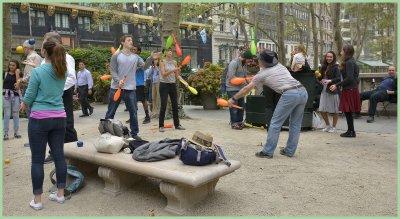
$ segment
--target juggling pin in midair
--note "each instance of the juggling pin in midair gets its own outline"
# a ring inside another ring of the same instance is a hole
[[[252,26],[251,29],[251,45],[250,50],[252,55],[256,55],[256,53],[257,51],[255,42],[254,37],[254,31]]]
[[[176,40],[174,33],[172,33],[173,40],[175,45],[176,52],[178,56],[178,57],[182,56],[182,52],[178,43]]]
[[[164,58],[168,49],[169,49],[173,42],[173,39],[171,35],[170,35],[167,40],[164,52],[162,58]]]

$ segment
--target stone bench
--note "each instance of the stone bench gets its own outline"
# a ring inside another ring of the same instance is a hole
[[[154,162],[140,162],[133,159],[131,154],[118,153],[114,154],[100,153],[96,151],[93,141],[85,141],[83,147],[77,147],[76,142],[68,143],[64,145],[64,153],[70,164],[75,166],[83,172],[87,174],[96,170],[98,174],[105,182],[104,193],[114,196],[119,195],[122,190],[147,177],[152,177],[161,180],[160,187],[160,191],[167,199],[167,205],[165,210],[171,213],[181,215],[185,213],[185,210],[204,199],[215,191],[215,187],[220,177],[233,172],[241,166],[240,161],[230,160],[231,166],[229,167],[222,163],[198,167],[185,165],[179,160],[178,155],[177,158]]]

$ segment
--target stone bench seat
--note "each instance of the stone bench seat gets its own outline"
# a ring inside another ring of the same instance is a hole
[[[95,148],[93,143],[97,140],[84,141],[84,147],[77,147],[76,141],[64,145],[64,153],[70,164],[74,165],[85,173],[89,173],[97,169],[98,174],[105,182],[104,193],[116,196],[120,194],[122,190],[147,177],[160,179],[160,190],[167,199],[168,204],[165,209],[169,212],[180,215],[184,214],[185,210],[204,199],[215,191],[215,187],[220,177],[233,172],[241,166],[239,161],[230,160],[231,166],[229,167],[223,163],[206,165],[198,167],[185,165],[179,160],[178,156],[172,159],[154,162],[140,162],[133,159],[131,154],[119,153],[115,154],[99,153]]]

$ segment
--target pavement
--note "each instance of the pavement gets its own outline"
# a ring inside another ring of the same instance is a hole
[[[231,129],[229,125],[229,110],[225,108],[220,110],[203,110],[202,106],[183,106],[184,112],[192,119],[184,119],[180,122],[187,130],[166,129],[164,133],[158,132],[158,120],[153,118],[149,124],[141,124],[145,117],[142,105],[139,102],[138,113],[140,136],[149,141],[167,138],[191,137],[196,130],[208,132],[214,137],[214,142],[222,146],[228,159],[241,161],[242,165],[240,169],[219,179],[215,194],[188,210],[185,215],[194,216],[367,216],[396,216],[398,203],[397,188],[398,181],[397,140],[397,117],[376,117],[374,123],[366,123],[366,117],[354,121],[358,138],[342,138],[338,135],[347,128],[345,117],[340,117],[337,128],[339,133],[326,133],[319,130],[302,132],[295,156],[291,158],[280,155],[277,147],[273,159],[255,158],[254,153],[261,150],[266,138],[266,130],[247,128],[240,131]],[[21,119],[20,124],[21,139],[13,139],[3,142],[3,159],[10,159],[10,164],[3,164],[3,216],[172,216],[164,210],[166,200],[159,190],[159,181],[155,179],[147,179],[141,183],[129,188],[117,197],[110,197],[102,193],[104,183],[96,174],[85,176],[85,187],[62,205],[49,201],[47,190],[52,187],[47,174],[55,167],[53,163],[44,165],[45,171],[44,188],[44,209],[40,211],[33,211],[28,204],[32,197],[31,177],[30,176],[31,157],[30,149],[22,146],[28,141],[27,132],[28,119]],[[99,119],[104,117],[108,105],[95,103],[93,115],[79,119],[80,111],[74,111],[75,125],[79,139],[84,141],[99,137],[98,127]],[[121,105],[118,109],[115,118],[125,122],[129,117],[128,112],[124,112],[125,106]],[[283,147],[288,137],[288,131],[281,131],[278,147]],[[172,119],[165,122],[172,123]]]

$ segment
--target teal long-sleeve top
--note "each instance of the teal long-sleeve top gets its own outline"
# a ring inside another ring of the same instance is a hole
[[[33,69],[25,95],[23,99],[24,103],[30,106],[32,111],[55,110],[64,110],[64,106],[62,97],[63,95],[64,85],[66,81],[66,78],[62,79],[58,79],[53,68],[51,64],[45,63]]]

